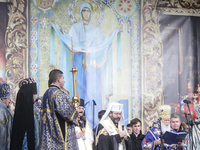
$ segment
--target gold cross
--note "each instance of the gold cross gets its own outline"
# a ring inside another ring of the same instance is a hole
[[[156,134],[160,135],[160,130],[156,129],[155,129],[153,133]]]
[[[46,114],[45,112],[42,118],[43,122],[43,124],[45,124],[46,120]]]

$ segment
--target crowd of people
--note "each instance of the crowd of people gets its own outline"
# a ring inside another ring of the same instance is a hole
[[[37,84],[35,80],[31,78],[27,78],[20,81],[19,86],[19,90],[17,94],[16,103],[14,114],[13,115],[9,109],[10,99],[10,88],[7,83],[0,84],[0,150],[72,150],[147,150],[157,150],[161,149],[166,150],[180,150],[193,149],[197,150],[199,147],[199,130],[197,125],[193,130],[191,135],[187,134],[189,126],[181,121],[179,116],[175,113],[171,114],[171,107],[168,105],[160,105],[157,110],[159,120],[155,121],[149,131],[144,135],[141,130],[142,126],[141,120],[137,118],[132,119],[126,127],[124,123],[123,105],[119,103],[113,102],[109,103],[106,110],[101,110],[98,114],[99,123],[93,130],[91,127],[85,116],[84,100],[80,98],[80,104],[77,109],[73,105],[68,91],[63,88],[65,82],[62,70],[55,69],[50,72],[48,83],[49,87],[43,96],[41,103],[38,103]],[[182,132],[185,137],[176,143],[170,144],[162,138],[166,132],[177,134]],[[198,117],[200,117],[200,105],[196,105],[195,110]]]

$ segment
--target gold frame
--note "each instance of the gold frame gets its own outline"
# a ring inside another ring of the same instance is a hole
[[[6,58],[6,78],[7,84],[9,84],[11,88],[10,96],[11,100],[15,103],[17,93],[19,89],[18,85],[19,81],[23,79],[28,77],[28,72],[29,58],[28,60],[29,54],[29,47],[28,22],[28,9],[29,1],[27,0],[21,1],[13,0],[8,1],[13,4],[8,4],[8,21],[6,33],[5,35],[6,49],[5,60]]]

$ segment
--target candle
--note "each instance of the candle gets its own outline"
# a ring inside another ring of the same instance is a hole
[[[72,53],[72,57],[73,69],[74,67],[74,56],[73,49],[73,45],[72,34],[71,36],[71,45]]]

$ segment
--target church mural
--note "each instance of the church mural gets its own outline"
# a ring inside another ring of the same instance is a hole
[[[93,122],[92,110],[95,101],[95,117],[101,109],[106,109],[107,103],[115,101],[120,101],[120,103],[129,104],[124,110],[127,111],[126,122],[132,117],[131,110],[134,110],[134,116],[140,116],[140,95],[138,90],[140,82],[139,71],[139,60],[134,58],[139,54],[139,3],[136,1],[127,0],[123,1],[94,1],[90,0],[84,1],[80,0],[56,1],[37,1],[35,0],[30,2],[30,29],[31,37],[30,56],[34,53],[39,57],[36,58],[30,57],[30,71],[30,75],[38,80],[40,95],[44,93],[47,88],[47,77],[51,68],[59,68],[64,72],[65,80],[65,87],[70,93],[72,96],[72,73],[70,72],[73,63],[72,58],[74,58],[74,65],[77,70],[77,80],[79,91],[79,96],[85,100],[86,108],[86,117],[88,114],[88,121]],[[99,122],[96,116],[95,125]],[[72,56],[72,44],[73,48],[74,56]]]
[[[95,112],[97,117],[97,112],[101,109],[106,109],[107,103],[115,101],[124,104],[126,124],[131,119],[137,117],[142,119],[143,125],[143,131],[146,132],[153,121],[158,120],[156,110],[160,104],[168,104],[172,106],[172,112],[176,112],[180,115],[182,120],[185,121],[185,113],[189,113],[187,104],[182,101],[186,99],[191,100],[190,108],[194,119],[196,116],[193,110],[194,106],[199,103],[199,93],[200,89],[199,76],[199,34],[200,36],[199,2],[183,1],[145,1],[123,0],[106,0],[102,1],[98,0],[53,0],[45,1],[41,0],[19,1],[12,0],[12,5],[8,5],[8,19],[5,34],[5,66],[1,64],[5,69],[5,78],[7,83],[10,84],[12,91],[12,98],[14,102],[18,88],[17,84],[21,79],[29,76],[36,79],[39,93],[41,97],[48,87],[48,75],[51,69],[56,68],[63,70],[66,82],[65,87],[69,92],[72,97],[72,75],[70,71],[72,67],[72,44],[74,53],[74,64],[77,68],[79,74],[77,75],[80,97],[85,99],[87,105],[86,112],[92,114],[93,102],[96,101]],[[89,121],[92,122],[92,115]],[[4,73],[1,77],[4,79]]]

